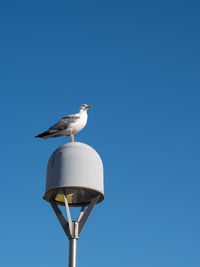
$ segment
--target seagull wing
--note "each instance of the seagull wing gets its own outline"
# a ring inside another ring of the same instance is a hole
[[[77,114],[73,114],[75,115],[69,115],[65,117],[64,117],[59,121],[55,124],[49,128],[44,132],[34,137],[48,138],[52,136],[50,135],[54,135],[54,137],[55,137],[59,136],[59,132],[64,130],[68,128],[69,127],[71,123],[73,123],[78,122],[76,121],[80,119],[80,116]]]
[[[65,117],[64,117],[59,121],[48,129],[50,131],[61,131],[67,129],[71,123],[73,123],[77,122],[78,119],[80,119],[80,116],[76,115],[69,115]]]

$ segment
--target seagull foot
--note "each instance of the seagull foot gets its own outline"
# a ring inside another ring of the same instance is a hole
[[[70,135],[71,141],[72,142],[74,142],[74,135]]]

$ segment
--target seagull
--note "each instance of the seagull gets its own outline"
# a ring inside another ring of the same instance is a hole
[[[83,129],[85,126],[86,125],[88,116],[87,111],[90,107],[91,109],[93,107],[85,104],[82,104],[80,108],[78,113],[66,116],[67,117],[64,117],[55,124],[49,128],[44,132],[40,134],[35,136],[37,138],[41,138],[45,139],[63,136],[70,136],[71,140],[71,142],[74,142],[74,134],[75,134]]]

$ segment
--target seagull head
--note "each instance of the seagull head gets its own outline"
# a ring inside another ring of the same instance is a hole
[[[92,106],[85,104],[81,105],[81,106],[79,110],[79,112],[87,111],[89,108],[92,108]]]

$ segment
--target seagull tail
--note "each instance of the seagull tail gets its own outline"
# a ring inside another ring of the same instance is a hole
[[[50,134],[49,131],[46,131],[42,133],[33,137],[37,138],[42,138],[47,139],[48,138]]]

